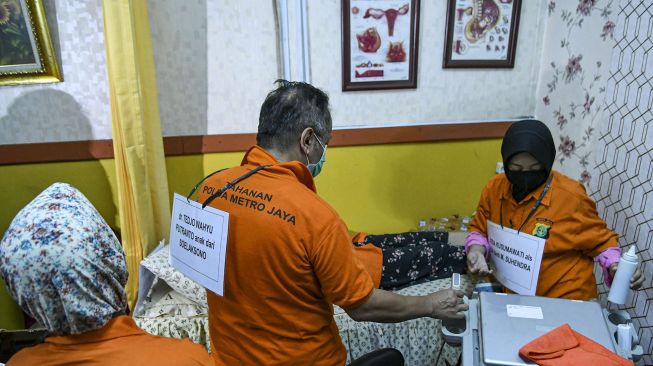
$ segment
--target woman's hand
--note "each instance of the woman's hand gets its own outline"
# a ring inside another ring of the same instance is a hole
[[[467,254],[467,267],[468,273],[473,274],[477,274],[483,276],[487,275],[492,274],[493,271],[489,268],[485,259],[485,248],[480,245],[472,245],[469,250]]]
[[[631,278],[630,283],[630,288],[636,290],[640,288],[643,284],[645,280],[645,277],[641,270],[638,268],[635,272]],[[610,276],[614,278],[615,275],[618,267],[618,263],[613,263],[609,268],[609,270]]]

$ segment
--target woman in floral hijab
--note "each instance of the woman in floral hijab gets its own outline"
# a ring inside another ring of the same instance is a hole
[[[17,214],[0,243],[0,270],[11,295],[25,312],[47,328],[52,335],[77,334],[103,327],[113,317],[125,314],[127,302],[124,287],[128,277],[124,253],[120,244],[108,225],[83,194],[68,184],[57,183],[45,190]]]
[[[47,328],[50,334],[43,343],[20,351],[11,358],[7,365],[65,365],[69,364],[118,365],[130,364],[147,365],[211,365],[211,358],[202,347],[189,341],[153,336],[140,329],[130,317],[125,315],[127,302],[124,287],[128,277],[125,256],[119,242],[108,225],[84,195],[68,184],[56,183],[44,191],[18,213],[0,243],[0,271],[11,295],[25,312]]]

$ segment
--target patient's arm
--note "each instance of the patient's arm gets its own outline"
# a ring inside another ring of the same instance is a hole
[[[353,309],[345,309],[348,315],[353,319],[357,321],[369,321],[386,323],[395,322],[399,322],[422,317],[430,317],[440,319],[455,319],[464,318],[462,312],[468,309],[467,305],[463,303],[464,292],[458,290],[448,289],[438,291],[425,296],[405,296],[379,289],[374,289],[372,295],[361,305]]]

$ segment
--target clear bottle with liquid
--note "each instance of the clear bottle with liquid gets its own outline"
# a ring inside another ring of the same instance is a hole
[[[471,218],[469,217],[463,217],[460,228],[460,231],[466,232],[468,231],[468,227],[471,221]]]
[[[425,220],[420,220],[418,226],[418,231],[423,232],[428,230],[427,221]]]

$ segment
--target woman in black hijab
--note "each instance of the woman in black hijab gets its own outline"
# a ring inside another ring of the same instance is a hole
[[[583,186],[578,182],[552,169],[556,153],[556,148],[550,131],[544,123],[536,120],[524,120],[515,123],[508,129],[504,137],[501,149],[505,172],[492,178],[483,190],[476,214],[470,226],[466,244],[468,272],[483,275],[492,273],[487,264],[492,248],[488,240],[488,222],[546,239],[537,286],[536,295],[541,296],[588,300],[597,297],[593,266],[595,261],[602,265],[605,283],[610,284],[615,273],[620,256],[617,234],[611,231],[597,213],[594,202],[588,197]],[[631,288],[640,288],[645,279],[639,269],[631,280]]]
[[[524,120],[515,123],[509,128],[504,137],[501,150],[504,166],[507,167],[506,172],[506,177],[512,184],[512,194],[514,199],[519,202],[528,194],[544,184],[550,173],[555,159],[556,151],[552,136],[547,126],[542,122],[535,120]],[[532,163],[539,163],[538,169],[532,170],[517,169],[517,165],[523,169],[526,163],[531,163],[531,161],[522,161],[528,158],[527,154],[535,161]],[[511,159],[515,158],[519,153],[523,157],[515,162],[519,163],[512,166],[515,170],[510,169],[511,165]]]

